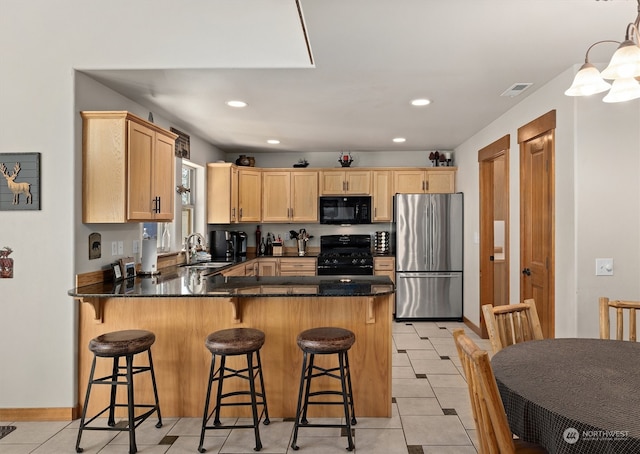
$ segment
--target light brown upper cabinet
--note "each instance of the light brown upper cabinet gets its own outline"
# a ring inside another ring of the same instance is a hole
[[[410,169],[394,170],[394,193],[451,193],[455,192],[455,175],[457,168],[451,167],[438,167],[427,169]]]
[[[262,212],[262,222],[318,222],[318,172],[310,170],[263,170]]]
[[[85,110],[81,114],[83,121],[83,223],[111,223],[169,221],[174,219],[174,194],[176,184],[174,151],[176,135],[125,111],[90,112]]]
[[[259,222],[261,214],[261,198],[262,190],[261,171],[250,168],[239,168],[230,163],[208,163],[207,168],[207,223],[216,224],[229,224],[241,222]]]
[[[229,224],[238,222],[238,171],[236,167],[229,163],[209,163],[207,166],[207,223],[214,224]]]
[[[373,206],[372,221],[375,222],[391,221],[393,213],[393,193],[392,185],[393,183],[392,172],[388,170],[374,170],[371,172],[373,188],[372,195]]]
[[[261,171],[245,167],[238,168],[238,212],[239,222],[261,222],[262,179]]]
[[[324,170],[321,172],[320,195],[341,195],[345,194],[360,195],[369,195],[371,192],[371,172],[367,170],[348,170]]]

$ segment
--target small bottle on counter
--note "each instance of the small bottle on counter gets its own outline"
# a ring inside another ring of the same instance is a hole
[[[264,238],[262,238],[261,241],[259,248],[259,254],[260,256],[264,256],[266,252],[266,246]]]
[[[255,245],[256,251],[256,255],[260,255],[261,238],[261,234],[260,225],[257,225],[257,228],[255,232],[255,241],[256,239]]]
[[[273,243],[271,233],[268,233],[267,236],[266,248],[265,255],[272,256],[273,254]]]

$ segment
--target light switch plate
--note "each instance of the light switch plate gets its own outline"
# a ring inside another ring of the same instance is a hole
[[[613,275],[613,258],[596,258],[596,275],[601,276],[609,276]]]

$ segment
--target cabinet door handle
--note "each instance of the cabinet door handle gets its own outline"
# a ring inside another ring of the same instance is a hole
[[[236,217],[236,209],[234,206],[232,209],[232,219],[235,219]]]
[[[346,190],[349,191],[349,182],[347,181],[345,182],[346,188]]]
[[[239,210],[239,218],[242,219],[242,218],[243,212],[242,214],[243,209],[241,207]]]
[[[160,213],[160,209],[161,205],[160,197],[156,197],[153,199],[154,207],[152,211],[155,213]]]

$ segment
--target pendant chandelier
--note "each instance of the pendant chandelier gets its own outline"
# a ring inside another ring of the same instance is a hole
[[[627,25],[624,41],[603,40],[592,44],[587,50],[585,57],[585,62],[576,75],[570,88],[565,91],[566,96],[588,96],[609,90],[608,94],[603,98],[604,102],[612,103],[625,101],[640,98],[640,48],[639,44],[640,36],[639,30],[640,24],[640,0],[638,0],[638,14],[634,22]],[[593,47],[603,43],[615,43],[619,45],[606,68],[600,73],[596,67],[589,62],[589,52]],[[611,84],[605,80],[612,80]]]

